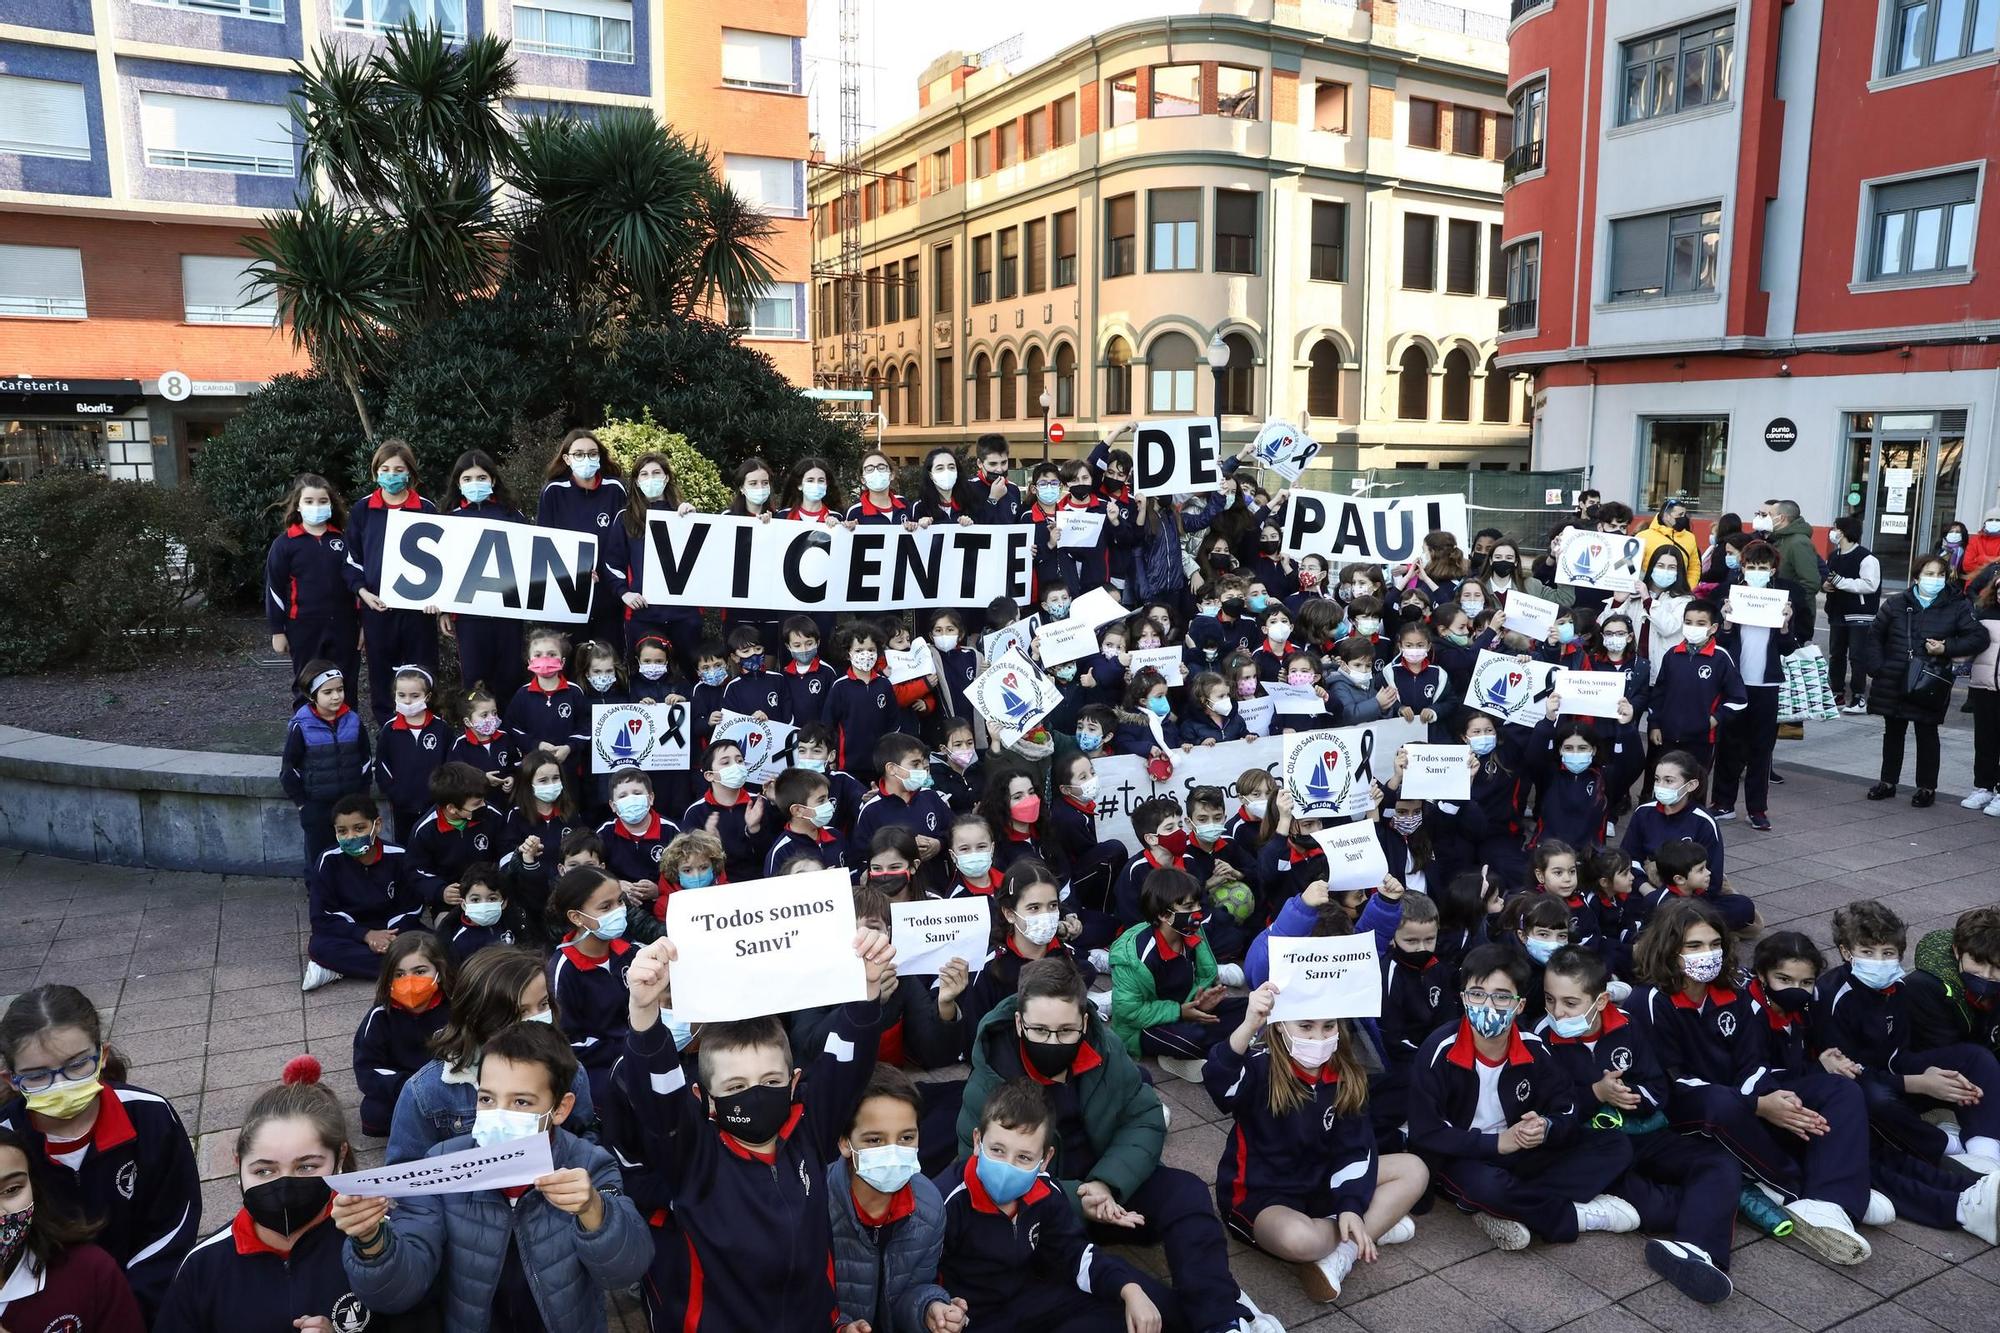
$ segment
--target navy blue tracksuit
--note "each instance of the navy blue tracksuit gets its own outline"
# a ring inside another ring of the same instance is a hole
[[[1918,1157],[1936,1163],[1946,1152],[1944,1131],[1922,1119],[1923,1114],[1946,1104],[1905,1092],[1902,1078],[1936,1067],[1959,1072],[1988,1094],[1981,1101],[1952,1109],[1964,1137],[2000,1138],[2000,1066],[1991,1051],[1967,1040],[1936,1049],[1918,1049],[1917,1011],[1934,1011],[1948,1001],[1938,978],[1915,969],[1898,982],[1878,991],[1854,980],[1847,964],[1826,969],[1819,978],[1811,1038],[1816,1049],[1836,1049],[1865,1068],[1859,1080],[1868,1101],[1869,1120],[1875,1132]]]
[[[395,838],[404,841],[412,836],[425,811],[433,805],[428,791],[431,777],[452,751],[454,731],[433,709],[421,725],[414,725],[399,713],[383,726],[378,733],[374,765],[375,786],[392,807]]]
[[[526,622],[511,618],[460,614],[452,617],[452,627],[457,646],[461,682],[468,687],[481,683],[498,699],[507,700],[527,678],[523,641]],[[475,504],[463,501],[448,516],[467,517],[522,524],[529,522],[524,515],[491,499]]]
[[[360,1119],[363,1134],[386,1138],[397,1101],[404,1084],[433,1057],[428,1044],[450,1018],[450,1010],[440,990],[430,1007],[416,1013],[393,1003],[373,1007],[356,1030],[353,1045],[353,1070],[361,1094]]]
[[[619,597],[627,589],[610,575],[610,531],[621,524],[628,497],[623,482],[601,474],[588,484],[578,482],[565,470],[563,475],[545,484],[538,499],[536,525],[588,534],[598,538],[597,561],[589,621],[590,637],[614,644],[619,641],[626,609]]]
[[[413,881],[431,908],[442,906],[446,887],[458,882],[466,867],[476,862],[497,862],[503,852],[504,818],[489,806],[475,811],[462,827],[453,827],[439,809],[431,812],[419,823],[406,848]]]
[[[435,618],[421,611],[401,609],[373,610],[363,604],[360,608],[361,627],[366,641],[370,714],[378,726],[392,715],[394,670],[414,663],[437,676],[439,661],[438,627]],[[398,507],[413,513],[436,515],[436,506],[411,489],[400,506],[388,504],[381,489],[373,492],[350,509],[345,574],[347,585],[357,596],[364,590],[380,595],[387,514]],[[349,704],[358,703],[358,693],[350,676]]]
[[[593,958],[565,939],[548,961],[548,988],[563,1029],[590,1083],[593,1104],[602,1105],[609,1094],[613,1065],[622,1054],[630,1020],[626,976],[636,949],[627,938],[608,941],[609,951],[603,958]]]
[[[267,556],[265,584],[265,613],[270,634],[285,634],[295,683],[308,661],[328,659],[341,669],[351,691],[358,687],[360,658],[358,600],[345,577],[348,541],[340,529],[329,526],[316,538],[301,524],[293,523],[273,542]]]
[[[1216,1107],[1235,1118],[1215,1172],[1216,1205],[1226,1224],[1244,1240],[1254,1243],[1254,1220],[1266,1207],[1285,1206],[1311,1218],[1336,1219],[1346,1211],[1364,1215],[1375,1193],[1378,1162],[1369,1114],[1340,1115],[1334,1107],[1340,1089],[1335,1065],[1330,1061],[1314,1071],[1293,1065],[1293,1074],[1311,1095],[1307,1104],[1281,1116],[1272,1114],[1269,1097],[1271,1051],[1265,1046],[1239,1056],[1225,1037],[1214,1042],[1203,1069],[1203,1082]]]
[[[1661,741],[1652,753],[1681,749],[1693,754],[1705,770],[1713,770],[1718,725],[1723,710],[1743,710],[1748,704],[1746,690],[1734,659],[1712,638],[1699,649],[1692,649],[1683,641],[1664,653],[1650,697],[1649,727],[1661,733]]]
[[[1379,959],[1383,980],[1383,1002],[1378,1028],[1384,1050],[1384,1071],[1369,1080],[1369,1110],[1382,1151],[1401,1151],[1411,1077],[1415,1060],[1426,1039],[1443,1024],[1456,1022],[1460,1015],[1459,989],[1455,963],[1433,954],[1420,968],[1401,961],[1385,948]]]
[[[377,840],[374,861],[353,857],[336,847],[324,852],[307,873],[310,928],[308,957],[318,964],[351,977],[373,981],[381,972],[381,956],[369,948],[364,938],[368,931],[423,929],[424,892],[405,849]]]

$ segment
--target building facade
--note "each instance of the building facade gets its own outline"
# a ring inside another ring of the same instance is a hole
[[[1207,0],[1196,15],[1138,21],[1098,33],[1017,74],[947,56],[924,73],[918,114],[864,144],[859,173],[814,173],[815,371],[822,383],[870,388],[890,447],[904,456],[994,430],[1037,450],[1043,437],[1043,394],[1067,435],[1057,453],[1078,453],[1137,418],[1217,411],[1206,352],[1218,337],[1229,357],[1218,386],[1225,437],[1247,441],[1265,419],[1309,413],[1325,466],[1505,466],[1526,461],[1526,384],[1493,367],[1500,288],[1500,162],[1512,137],[1504,94],[1504,21],[1421,0]],[[862,257],[853,275],[840,272],[843,186],[855,183]],[[855,292],[861,351],[849,373],[843,290]]]
[[[801,384],[811,371],[805,311],[810,250],[805,212],[806,103],[803,73],[804,0],[0,0],[0,481],[24,479],[49,466],[80,465],[169,484],[186,477],[193,453],[269,376],[304,365],[267,304],[245,306],[242,240],[268,211],[289,207],[300,187],[297,136],[286,110],[295,62],[329,40],[362,43],[411,17],[457,34],[499,33],[512,41],[520,82],[517,110],[591,115],[606,107],[649,108],[714,150],[724,176],[777,220],[769,250],[781,282],[739,317],[755,343]]]
[[[1535,373],[1534,447],[1537,466],[1589,468],[1592,484],[1645,510],[1672,494],[1690,494],[1708,516],[1789,497],[1817,524],[1854,512],[1892,581],[1902,581],[1955,517],[1976,525],[1995,495],[2000,399],[2000,275],[1979,266],[2000,227],[1984,197],[2000,109],[1994,0],[1514,0],[1509,83],[1516,141],[1508,160],[1501,365]]]

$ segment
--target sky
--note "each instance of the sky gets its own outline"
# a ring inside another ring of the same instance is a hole
[[[1027,68],[1084,36],[1142,17],[1196,12],[1199,0],[1009,0],[991,6],[959,0],[860,0],[861,34],[860,42],[862,139],[900,122],[915,113],[917,76],[934,58],[954,49],[977,53],[1019,34],[1024,38],[1021,57],[1009,63],[1016,70]],[[806,79],[812,102],[812,123],[830,155],[838,149],[838,56],[839,0],[809,0],[808,35],[805,45]],[[1507,0],[1450,0],[1467,8],[1505,14]]]

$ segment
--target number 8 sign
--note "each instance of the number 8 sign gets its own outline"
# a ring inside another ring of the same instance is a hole
[[[192,381],[185,373],[175,370],[161,372],[158,382],[158,389],[160,396],[172,402],[182,402],[192,395]]]

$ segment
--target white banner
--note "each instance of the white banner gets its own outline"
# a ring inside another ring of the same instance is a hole
[[[892,685],[899,684],[931,674],[936,669],[929,646],[922,638],[914,639],[908,650],[886,649],[882,656],[888,680]]]
[[[650,520],[640,590],[650,604],[752,610],[772,614],[848,610],[878,612],[945,605],[982,607],[998,596],[1020,604],[1030,600],[1034,533],[1032,525],[954,525],[909,531],[893,526],[840,527],[725,516],[663,514]]]
[[[690,711],[687,703],[594,705],[592,709],[591,773],[605,775],[630,766],[648,771],[687,771],[690,766]]]
[[[1295,482],[1320,449],[1320,445],[1305,431],[1282,419],[1270,419],[1261,429],[1253,444],[1256,466],[1276,472],[1288,482]]]
[[[1030,730],[1063,700],[1059,685],[1015,652],[1010,652],[975,677],[967,686],[967,699],[988,723],[1022,732]]]
[[[1327,882],[1330,890],[1337,893],[1360,889],[1374,889],[1380,887],[1388,873],[1387,860],[1375,830],[1375,819],[1365,819],[1319,830],[1312,834],[1327,859]]]
[[[1503,614],[1503,627],[1506,632],[1519,634],[1538,645],[1544,642],[1559,616],[1561,609],[1555,602],[1521,591],[1507,593]]]
[[[1751,588],[1746,585],[1737,584],[1730,587],[1723,611],[1727,620],[1738,625],[1759,626],[1775,629],[1783,626],[1785,609],[1789,604],[1789,595],[1781,590]]]
[[[722,709],[722,718],[712,735],[712,743],[727,740],[735,742],[743,752],[749,782],[755,784],[769,783],[790,766],[796,728],[791,724],[773,720],[758,721],[755,717]]]
[[[1591,588],[1617,593],[1639,592],[1642,577],[1639,561],[1644,544],[1641,537],[1571,528],[1564,536],[1557,558],[1557,583]]]
[[[1479,710],[1506,721],[1529,727],[1534,726],[1545,714],[1545,702],[1555,690],[1556,664],[1532,660],[1522,662],[1511,656],[1482,650],[1475,665],[1465,701]]]
[[[1402,745],[1425,742],[1428,728],[1422,723],[1394,719],[1368,724],[1283,735],[1282,779],[1292,795],[1296,817],[1326,819],[1358,816],[1371,810],[1371,783],[1392,772],[1394,752]]]
[[[675,943],[680,958],[669,967],[675,1015],[678,1020],[694,1023],[725,1022],[867,999],[866,968],[854,951],[856,928],[851,881],[845,869],[835,869],[675,892],[667,898],[666,933]]]
[[[554,1171],[549,1135],[538,1134],[489,1147],[473,1147],[454,1153],[418,1159],[373,1169],[328,1176],[325,1183],[337,1193],[357,1197],[394,1198],[522,1187]]]
[[[379,597],[390,607],[417,610],[434,607],[443,612],[549,623],[580,623],[588,620],[597,552],[597,539],[589,534],[483,518],[433,515],[397,510],[389,512],[385,529]]]
[[[1400,792],[1404,799],[1423,800],[1465,801],[1469,799],[1472,770],[1470,747],[1464,744],[1425,744],[1405,745],[1406,765]]]
[[[994,915],[989,899],[983,896],[892,903],[892,938],[896,951],[896,975],[936,976],[944,965],[956,958],[965,962],[972,974],[978,974],[990,952]]]
[[[1618,703],[1625,698],[1626,679],[1623,673],[1615,671],[1597,672],[1557,669],[1554,680],[1554,693],[1559,700],[1562,714],[1615,720],[1618,715]]]
[[[1175,495],[1221,490],[1220,448],[1215,421],[1211,418],[1173,418],[1137,424],[1133,451],[1135,470],[1133,491],[1136,496]]]
[[[1423,496],[1385,500],[1294,490],[1288,494],[1283,550],[1294,558],[1313,553],[1327,558],[1335,568],[1351,562],[1394,564],[1416,559],[1424,537],[1433,531],[1449,531],[1463,550],[1471,547],[1466,499],[1457,495]]]
[[[1280,987],[1270,1021],[1313,1020],[1335,1018],[1381,1017],[1382,981],[1373,932],[1342,936],[1298,938],[1272,936],[1269,940],[1270,979]]]
[[[1067,621],[1087,623],[1094,628],[1129,614],[1115,596],[1107,587],[1099,587],[1085,592],[1072,601]]]

